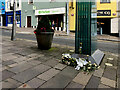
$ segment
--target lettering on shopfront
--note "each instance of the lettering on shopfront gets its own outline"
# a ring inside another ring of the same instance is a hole
[[[111,16],[111,10],[97,10],[97,16]]]
[[[35,10],[35,15],[46,15],[57,14],[61,14],[65,13],[65,8],[54,8],[50,9],[45,9],[39,10]]]
[[[39,11],[38,13],[40,14],[45,13],[50,13],[50,11]]]
[[[44,14],[47,13],[45,14],[50,13],[55,13],[59,11],[38,11],[39,14]]]

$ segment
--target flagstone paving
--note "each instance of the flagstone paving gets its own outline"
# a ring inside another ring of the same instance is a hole
[[[105,56],[101,64],[99,69],[95,71],[88,74],[89,73],[85,73],[82,71],[78,71],[73,67],[72,67],[59,63],[59,60],[61,60],[61,54],[65,52],[70,52],[68,51],[74,48],[65,46],[61,47],[61,45],[56,44],[52,44],[52,48],[49,50],[41,50],[37,49],[37,47],[36,42],[29,41],[23,40],[10,41],[10,38],[3,36],[2,45],[3,46],[2,51],[2,67],[0,71],[1,74],[2,72],[2,82],[1,80],[3,87],[1,88],[14,88],[20,90],[17,88],[29,88],[29,90],[35,88],[65,88],[66,90],[70,88],[79,88],[78,90],[82,89],[83,88],[110,88],[108,89],[120,88],[120,60],[118,60],[118,55],[112,54],[114,53],[105,52]],[[109,63],[113,65],[114,66],[106,66],[105,63]]]

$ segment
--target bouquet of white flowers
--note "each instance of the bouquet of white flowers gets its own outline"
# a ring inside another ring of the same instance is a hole
[[[83,58],[74,58],[70,56],[72,55],[68,54],[62,54],[62,61],[60,61],[61,63],[71,66],[75,67],[76,70],[80,70],[88,72],[96,70],[98,67],[99,69],[98,65],[94,64],[96,63],[92,64],[91,61],[89,61]]]

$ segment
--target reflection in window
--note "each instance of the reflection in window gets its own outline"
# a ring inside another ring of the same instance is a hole
[[[20,23],[20,15],[17,15],[16,18],[17,23]]]
[[[12,22],[12,16],[8,16],[8,24],[11,24]]]
[[[19,0],[17,0],[17,8],[19,8]]]
[[[33,4],[33,0],[28,0],[28,4]]]
[[[100,0],[100,3],[110,3],[110,0]]]

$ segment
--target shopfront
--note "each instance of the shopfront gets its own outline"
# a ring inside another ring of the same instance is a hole
[[[53,29],[61,31],[65,31],[65,8],[64,7],[62,8],[57,8],[45,9],[35,10],[35,14],[37,17],[37,21],[39,21],[41,16],[45,15],[48,16],[49,19],[52,27]]]
[[[6,12],[6,26],[12,27],[13,21],[13,11],[11,12]],[[16,11],[16,19],[17,27],[21,27],[21,11]]]
[[[98,34],[102,34],[100,35],[105,34],[110,34],[111,32],[111,18],[108,17],[111,16],[111,10],[97,10],[97,16],[99,17],[103,17],[101,18],[97,18],[97,26],[98,30],[97,28]],[[105,19],[105,17],[106,17],[106,18]]]
[[[106,0],[106,2],[103,0],[98,0],[97,5],[97,22],[98,26],[97,24],[98,28],[97,26],[98,30],[98,34],[104,34],[113,35],[117,35],[118,33],[118,22],[117,11],[116,13],[117,9],[117,0]]]

